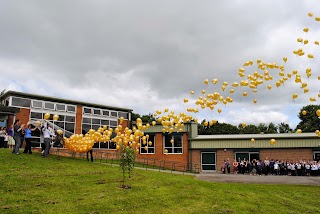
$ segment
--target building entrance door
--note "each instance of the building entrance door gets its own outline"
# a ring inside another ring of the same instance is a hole
[[[203,171],[209,170],[214,171],[216,170],[216,153],[214,152],[202,152],[201,155],[201,166]]]

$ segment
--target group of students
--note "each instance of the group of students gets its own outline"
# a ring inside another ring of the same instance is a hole
[[[300,176],[320,176],[320,161],[302,160],[295,161],[289,160],[275,160],[273,159],[269,160],[268,157],[264,160],[259,160],[253,159],[251,162],[245,159],[241,160],[241,159],[236,160],[236,158],[232,164],[229,159],[223,161],[221,168],[222,173],[230,173],[232,166],[234,174],[240,173],[242,174],[257,175],[261,176],[262,174],[267,175],[277,175]]]
[[[14,154],[20,155],[20,149],[24,140],[25,140],[26,144],[23,153],[27,153],[32,154],[31,145],[31,139],[32,133],[38,129],[40,133],[40,141],[42,149],[41,153],[43,157],[47,157],[50,149],[53,137],[55,138],[54,142],[61,146],[63,140],[62,136],[54,132],[46,121],[42,126],[36,127],[32,126],[28,121],[27,127],[25,127],[25,124],[21,124],[21,122],[18,118],[10,128],[6,129],[5,127],[1,127],[0,132],[0,148],[5,148],[9,147],[12,151],[13,155]]]

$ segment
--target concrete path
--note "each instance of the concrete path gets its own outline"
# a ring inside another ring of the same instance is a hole
[[[200,180],[210,181],[214,182],[235,183],[249,183],[270,184],[287,184],[308,185],[313,185],[320,186],[320,176],[315,177],[299,176],[274,176],[270,175],[266,176],[264,175],[260,176],[254,175],[232,174],[222,174],[214,172],[210,173],[204,173],[196,174],[195,177]]]

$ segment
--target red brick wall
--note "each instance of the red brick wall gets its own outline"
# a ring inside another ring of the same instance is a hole
[[[82,110],[82,106],[78,105],[77,107],[76,114],[75,129],[75,134],[82,134],[82,117],[83,113]]]
[[[25,124],[25,125],[29,122],[30,118],[30,109],[21,108],[19,113],[17,113],[16,117],[16,121],[18,118],[21,122],[21,124]]]
[[[201,170],[201,151],[199,150],[190,150],[189,153],[190,151],[189,160],[189,168],[192,167],[192,168],[197,167]],[[190,166],[191,165],[193,166]]]
[[[311,148],[292,148],[288,149],[261,149],[260,152],[260,159],[264,160],[267,156],[268,157],[270,161],[272,159],[285,160],[292,160],[294,161],[303,159],[308,160],[312,160],[313,158],[313,152]]]
[[[9,115],[7,120],[7,124],[6,125],[8,129],[11,125],[15,124],[14,123],[14,115]]]
[[[231,173],[233,169],[232,164],[234,160],[234,153],[233,149],[226,149],[226,151],[223,149],[218,149],[216,155],[217,156],[216,159],[217,163],[216,161],[216,167],[217,171],[220,171],[222,165],[224,161],[228,159],[229,158],[231,166]]]
[[[145,159],[155,159],[158,164],[160,159],[161,160],[162,160],[169,164],[167,167],[172,167],[170,166],[174,163],[171,162],[177,162],[176,164],[181,166],[182,167],[188,163],[189,152],[188,147],[188,136],[185,132],[183,135],[183,153],[181,154],[166,154],[168,155],[163,154],[163,146],[164,142],[163,141],[163,137],[162,133],[156,133],[155,138],[155,154],[138,154],[137,159],[140,162],[144,160]]]
[[[128,120],[124,120],[121,124],[120,121],[121,120],[118,120],[118,124],[121,125],[122,125],[123,129],[130,126],[128,126],[129,124]]]

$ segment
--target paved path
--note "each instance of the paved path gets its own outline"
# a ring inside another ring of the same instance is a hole
[[[236,174],[224,174],[216,173],[212,172],[214,173],[202,173],[195,175],[196,178],[200,180],[213,181],[211,182],[240,183],[249,183],[270,184],[289,184],[310,185],[315,185],[320,186],[320,176],[315,177],[299,176],[274,176],[270,175],[266,176],[265,175],[259,176],[250,175]]]

